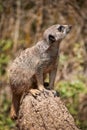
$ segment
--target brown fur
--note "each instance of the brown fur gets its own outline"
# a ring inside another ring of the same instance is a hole
[[[67,34],[71,29],[71,26],[67,25],[58,25],[58,24],[50,27],[44,32],[43,36],[42,41],[40,41],[34,46],[25,50],[15,59],[10,67],[9,71],[10,87],[11,85],[12,95],[12,99],[11,116],[13,118],[15,118],[18,112],[20,103],[21,96],[22,96],[24,92],[29,92],[33,94],[31,95],[35,95],[40,93],[40,91],[44,91],[44,80],[47,73],[49,73],[49,87],[52,89],[54,87],[54,83],[57,69],[59,56],[59,46],[61,41]]]

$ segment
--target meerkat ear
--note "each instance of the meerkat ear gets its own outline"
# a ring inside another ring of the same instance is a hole
[[[48,38],[49,36],[49,41],[52,43],[56,41],[55,37],[53,35],[49,34]]]

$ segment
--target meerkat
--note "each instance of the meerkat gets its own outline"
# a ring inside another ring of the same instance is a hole
[[[15,59],[10,67],[9,72],[9,77],[10,85],[12,93],[12,99],[11,114],[11,118],[13,119],[17,117],[18,109],[19,111],[20,100],[24,92],[29,92],[34,96],[45,90],[44,86],[44,82],[47,72],[49,75],[49,86],[52,90],[53,88],[57,70],[59,55],[59,49],[60,43],[66,36],[70,31],[72,27],[71,25],[61,25],[57,24],[50,27],[43,33],[43,37],[41,41],[37,42],[33,47],[25,49],[26,50],[22,51],[20,55]]]

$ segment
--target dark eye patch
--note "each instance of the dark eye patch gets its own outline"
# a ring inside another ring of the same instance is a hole
[[[61,25],[62,26],[60,26],[57,28],[59,32],[63,32],[65,28],[65,27]]]

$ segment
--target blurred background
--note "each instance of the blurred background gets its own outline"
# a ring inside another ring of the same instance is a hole
[[[60,57],[58,70],[56,78],[55,90],[60,92],[60,94],[66,105],[68,109],[73,116],[75,120],[77,126],[83,130],[87,130],[87,0],[7,0],[0,0],[0,130],[15,130],[15,123],[10,119],[9,115],[11,103],[11,94],[8,82],[7,70],[10,63],[18,54],[21,51],[33,45],[39,40],[41,39],[44,30],[49,27],[49,26],[57,23],[62,24],[71,24],[73,27],[71,32],[67,37],[61,44],[60,51]]]

